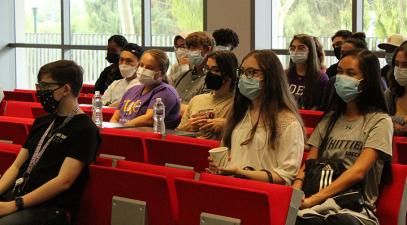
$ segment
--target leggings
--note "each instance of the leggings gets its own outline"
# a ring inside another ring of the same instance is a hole
[[[0,225],[58,225],[70,225],[70,220],[69,213],[65,210],[53,207],[39,206],[38,207],[28,208],[11,214],[0,218]]]

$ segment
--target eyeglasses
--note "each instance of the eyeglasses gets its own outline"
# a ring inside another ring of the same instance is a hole
[[[64,85],[64,83],[54,82],[40,82],[35,84],[37,90],[44,90],[51,89],[49,88],[53,85],[57,85],[60,86]]]
[[[260,69],[248,68],[246,69],[242,67],[241,67],[237,69],[237,74],[239,78],[240,76],[244,75],[248,78],[251,79],[257,74],[262,72],[264,71]]]
[[[221,71],[220,73],[219,69],[210,68],[206,67],[204,67],[203,70],[204,74],[206,74],[210,72],[213,74],[220,75],[221,75]]]

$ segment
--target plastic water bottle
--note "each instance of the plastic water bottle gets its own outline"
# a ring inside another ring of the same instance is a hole
[[[103,125],[103,115],[102,110],[103,104],[101,96],[99,91],[96,91],[92,99],[92,119],[96,125],[96,126],[101,128]]]
[[[165,121],[164,123],[165,117],[165,106],[161,99],[162,98],[156,98],[156,100],[153,106],[153,110],[154,130],[155,133],[158,133],[161,134],[164,138],[166,129],[165,126]]]

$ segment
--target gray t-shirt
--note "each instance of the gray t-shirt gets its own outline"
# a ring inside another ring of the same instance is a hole
[[[384,164],[384,160],[390,160],[392,153],[392,145],[393,127],[391,119],[389,115],[382,113],[370,113],[354,121],[347,120],[344,116],[340,116],[331,132],[325,149],[322,155],[322,159],[328,159],[332,158],[341,159],[344,165],[347,169],[351,167],[365,148],[371,148],[379,151],[379,158],[366,175],[363,187],[363,192],[365,200],[373,209],[379,194],[378,188],[380,184],[381,177]],[[314,130],[310,138],[308,143],[318,149],[325,135],[329,120],[328,117],[324,117]]]
[[[204,93],[205,83],[205,75],[201,72],[196,71],[198,70],[192,69],[183,74],[182,74],[175,79],[173,84],[177,91],[181,99],[181,103],[186,104],[188,104],[192,97],[196,96],[196,95]]]

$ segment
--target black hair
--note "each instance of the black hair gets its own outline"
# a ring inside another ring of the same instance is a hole
[[[239,43],[239,38],[237,34],[231,29],[227,28],[216,29],[212,34],[213,38],[215,39],[216,45],[221,45],[226,46],[230,44],[232,48],[231,50],[237,47]]]
[[[37,79],[39,82],[43,75],[49,74],[53,80],[59,83],[64,84],[69,84],[71,88],[72,93],[75,97],[79,96],[80,91],[82,87],[83,81],[83,70],[81,66],[70,60],[60,60],[43,65],[40,69],[37,76]]]
[[[108,43],[112,42],[116,43],[119,47],[123,48],[127,43],[128,45],[128,42],[126,38],[124,36],[120,35],[114,35],[112,36],[108,39]]]
[[[337,31],[331,38],[331,42],[332,41],[337,37],[341,37],[346,40],[346,39],[351,38],[352,34],[352,32],[348,30],[341,30]]]
[[[351,37],[345,40],[344,43],[349,43],[356,47],[354,48],[364,49],[368,49],[367,46],[366,40],[366,36],[364,32],[354,32]]]
[[[234,53],[230,51],[218,51],[208,54],[207,58],[213,58],[216,62],[218,68],[222,76],[222,77],[226,77],[230,78],[231,81],[230,88],[233,89],[236,83],[237,78],[236,73],[238,66],[238,61]]]
[[[133,43],[129,43],[123,47],[122,51],[128,51],[132,53],[134,55],[135,55],[138,60],[139,60],[144,52],[144,51],[143,47],[142,47],[137,44]]]

